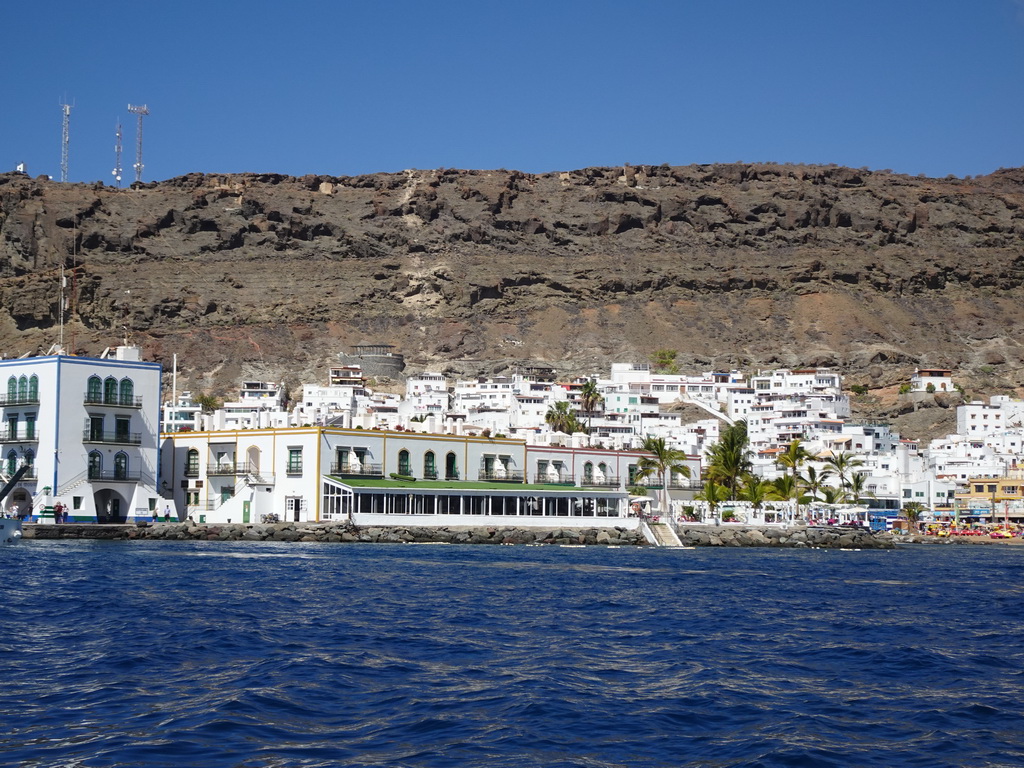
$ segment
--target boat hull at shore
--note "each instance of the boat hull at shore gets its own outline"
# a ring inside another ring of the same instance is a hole
[[[22,537],[22,524],[20,520],[3,518],[5,519],[0,519],[0,545],[8,545],[17,543]]]

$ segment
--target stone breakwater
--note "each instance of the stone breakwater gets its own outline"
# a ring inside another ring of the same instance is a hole
[[[189,540],[227,541],[411,543],[648,546],[642,531],[620,528],[529,528],[486,526],[469,527],[377,526],[357,527],[343,523],[209,524],[188,522],[105,525],[79,523],[63,525],[25,525],[25,539]],[[693,525],[679,527],[678,534],[683,546],[873,549],[893,549],[897,545],[889,534],[874,534],[864,529],[800,527],[785,528]]]
[[[873,549],[894,549],[896,545],[888,534],[876,534],[864,529],[829,527],[755,528],[723,526],[681,526],[678,530],[679,539],[684,546],[729,547],[777,547],[800,548]]]
[[[355,527],[350,525],[327,523],[225,524],[166,523],[127,525],[78,524],[64,525],[28,525],[25,531],[25,539],[185,540],[300,542],[322,542],[488,544],[590,545],[630,546],[647,545],[642,532],[620,528],[526,528],[504,527],[423,527],[405,526],[383,527]]]

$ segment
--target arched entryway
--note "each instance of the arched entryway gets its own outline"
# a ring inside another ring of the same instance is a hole
[[[118,491],[111,489],[99,489],[94,494],[97,523],[126,523],[128,512],[128,502]]]
[[[9,516],[21,519],[26,519],[33,513],[31,497],[25,488],[19,487],[9,494],[5,502],[4,512]]]

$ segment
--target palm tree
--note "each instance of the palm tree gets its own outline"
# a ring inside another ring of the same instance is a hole
[[[825,459],[825,463],[829,465],[835,472],[839,479],[840,483],[840,487],[844,489],[848,487],[847,474],[854,469],[863,465],[863,461],[850,452],[833,453],[833,454]]]
[[[738,498],[751,503],[752,507],[755,511],[760,511],[765,501],[769,500],[773,488],[771,483],[754,474],[747,474],[743,479],[743,485],[739,492]]]
[[[813,457],[803,446],[799,439],[793,439],[789,444],[784,452],[777,457],[776,463],[785,469],[789,469],[792,476],[796,477],[802,465]]]
[[[680,474],[687,478],[691,477],[690,467],[684,463],[689,456],[683,451],[669,447],[664,437],[655,437],[648,435],[644,440],[641,450],[652,455],[642,457],[638,462],[634,480],[640,480],[656,475],[661,485],[660,503],[663,516],[669,514],[669,503],[668,482],[671,478],[672,473]]]
[[[859,504],[865,495],[873,497],[875,494],[865,494],[865,490],[867,474],[862,472],[856,472],[851,475],[848,487],[848,498],[852,500],[854,504]]]
[[[717,483],[713,477],[709,476],[704,480],[704,485],[701,491],[695,495],[695,499],[707,502],[712,515],[714,515],[720,503],[729,498],[729,489],[726,487]]]
[[[791,475],[785,475],[771,482],[772,487],[769,492],[771,497],[778,500],[790,500],[797,499],[800,494],[800,486],[795,477]]]
[[[831,476],[831,471],[827,469],[820,471],[816,470],[814,466],[808,466],[806,476],[797,478],[798,482],[807,493],[811,500],[817,500],[817,496],[826,486],[827,481]]]
[[[922,511],[924,510],[924,505],[920,502],[909,502],[902,507],[902,516],[906,518],[910,527],[916,531]]]
[[[568,401],[562,401],[557,402],[549,408],[545,416],[545,421],[551,428],[555,432],[561,432],[567,434],[572,434],[579,431],[584,431],[575,414],[572,410]]]
[[[728,489],[728,498],[736,498],[741,478],[750,473],[752,467],[747,437],[746,422],[741,420],[722,431],[719,440],[709,451],[708,476]]]
[[[580,391],[580,398],[582,409],[588,416],[588,432],[591,422],[593,413],[605,400],[598,389],[596,380],[588,378],[583,384]]]
[[[795,500],[798,506],[800,502],[801,487],[797,477],[793,475],[783,475],[772,482],[773,487],[770,493],[770,497],[777,500],[786,501]]]
[[[834,505],[846,502],[847,498],[847,493],[844,489],[832,486],[826,486],[821,489],[822,499],[826,504]]]

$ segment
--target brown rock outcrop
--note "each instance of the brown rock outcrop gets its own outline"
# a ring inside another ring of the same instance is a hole
[[[1024,356],[1019,341],[1024,330],[1024,170],[1014,168],[971,180],[919,178],[838,167],[738,164],[682,167],[641,166],[532,175],[511,171],[412,171],[356,177],[194,174],[125,190],[0,174],[0,335],[6,356],[47,349],[57,340],[60,264],[68,268],[70,301],[65,341],[92,355],[129,333],[149,357],[168,362],[177,351],[184,381],[199,390],[233,386],[240,377],[318,381],[336,353],[364,340],[394,344],[414,371],[427,367],[472,375],[519,361],[547,361],[564,374],[602,370],[612,360],[644,360],[655,349],[676,349],[683,368],[830,364],[882,384],[917,364],[993,371],[1014,381]]]

